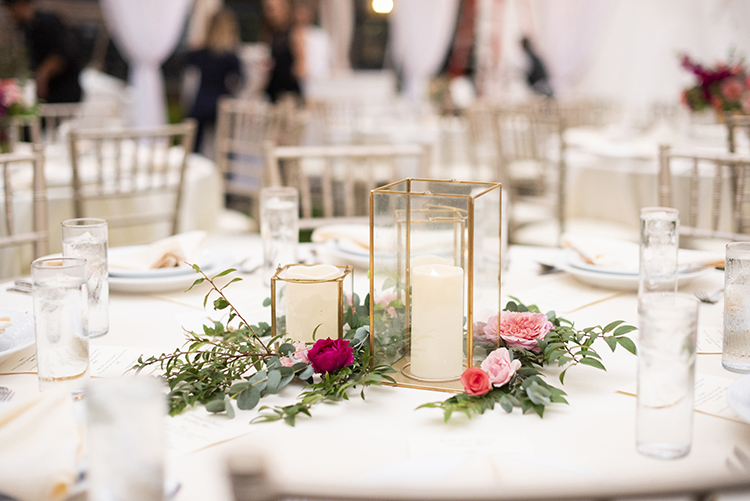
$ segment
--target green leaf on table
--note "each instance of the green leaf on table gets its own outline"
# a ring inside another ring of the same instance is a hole
[[[205,280],[205,278],[201,278],[203,277],[196,279],[193,283],[185,292],[187,292],[191,290],[194,287],[204,282]]]
[[[221,272],[213,277],[214,279],[217,278],[227,275],[232,272],[237,271],[235,268],[230,268]]]
[[[617,344],[617,339],[611,336],[608,336],[603,338],[606,343],[610,347],[611,351],[615,351]]]
[[[630,338],[622,336],[624,337],[619,337],[615,338],[618,343],[625,349],[631,353],[635,355],[637,354],[637,350],[635,344]]]
[[[225,395],[225,405],[226,413],[227,415],[230,419],[235,417],[235,413],[234,408],[230,399],[229,396]]]
[[[587,365],[606,371],[605,367],[600,361],[593,358],[586,357],[581,359],[580,358],[580,363],[586,365]]]
[[[632,331],[636,330],[636,327],[631,325],[624,325],[619,327],[613,332],[614,336],[618,337],[628,333]]]
[[[621,324],[624,323],[624,320],[618,320],[610,323],[605,326],[601,331],[605,333],[609,332]]]
[[[226,405],[224,399],[217,399],[206,403],[205,406],[206,410],[213,413],[217,413],[225,411]]]
[[[253,386],[244,391],[238,396],[237,401],[237,405],[239,409],[244,410],[250,410],[254,408],[259,402],[261,397],[261,392],[258,388]]]
[[[265,307],[267,307],[271,305],[271,299],[272,298],[268,297],[264,299],[262,305]]]
[[[268,374],[268,379],[265,391],[265,394],[273,394],[278,392],[280,383],[282,378],[281,373],[277,370],[270,370]]]

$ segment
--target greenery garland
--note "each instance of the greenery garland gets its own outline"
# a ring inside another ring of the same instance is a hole
[[[195,404],[203,404],[208,411],[234,417],[234,405],[243,411],[255,408],[263,397],[277,393],[296,378],[307,383],[296,404],[260,408],[261,414],[251,422],[284,421],[293,427],[299,414],[310,416],[311,407],[322,402],[332,403],[348,399],[348,390],[359,386],[362,399],[366,386],[396,383],[389,374],[396,372],[388,365],[374,365],[369,343],[369,294],[362,303],[356,293],[345,313],[345,332],[342,340],[318,340],[312,348],[302,346],[284,334],[271,335],[271,326],[263,321],[252,326],[223,294],[226,287],[243,279],[236,277],[221,287],[215,280],[237,270],[229,269],[209,278],[196,264],[191,267],[201,275],[188,290],[204,282],[212,286],[204,298],[204,308],[213,295],[213,308],[217,311],[229,311],[226,322],[215,321],[203,327],[203,332],[186,331],[186,344],[172,352],[146,358],[141,355],[133,369],[139,372],[149,367],[160,367],[169,388],[168,398],[170,415],[177,415]],[[559,377],[562,384],[566,371],[572,366],[582,364],[605,370],[600,357],[591,346],[598,339],[603,338],[613,352],[618,345],[635,354],[635,344],[625,335],[636,328],[618,321],[602,326],[576,330],[573,323],[550,312],[546,315],[553,326],[544,338],[538,340],[539,352],[510,346],[500,339],[501,349],[507,349],[510,359],[520,366],[506,383],[492,387],[481,395],[462,393],[443,401],[424,404],[418,408],[441,408],[446,422],[455,411],[470,416],[483,413],[498,404],[508,413],[518,406],[525,413],[534,412],[541,417],[550,403],[567,403],[563,391],[548,384],[542,378],[541,367],[555,363],[564,368]],[[504,311],[540,313],[536,306],[526,306],[513,297]],[[263,306],[271,304],[267,298]]]

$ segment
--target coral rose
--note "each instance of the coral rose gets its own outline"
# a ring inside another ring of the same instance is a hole
[[[319,374],[331,373],[351,364],[354,362],[353,351],[348,340],[338,339],[327,339],[319,339],[308,352],[307,356],[312,365],[314,371]]]
[[[500,348],[490,353],[486,359],[481,363],[481,369],[486,372],[492,385],[496,387],[500,387],[508,383],[513,377],[521,366],[521,362],[517,360],[510,361],[510,354],[506,348]]]
[[[541,351],[537,342],[545,337],[554,326],[543,313],[523,312],[504,312],[501,314],[500,329],[500,336],[508,346],[522,348],[539,353]]]
[[[486,394],[491,388],[489,375],[483,369],[476,367],[471,367],[464,371],[461,377],[461,382],[467,395],[480,396]]]

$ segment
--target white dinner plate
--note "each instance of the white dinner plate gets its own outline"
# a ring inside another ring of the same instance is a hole
[[[750,424],[750,374],[732,383],[727,390],[726,397],[731,408],[744,420]]]
[[[142,277],[124,277],[110,276],[108,280],[110,291],[126,293],[149,293],[166,292],[184,290],[188,289],[193,282],[202,276],[189,268],[189,273],[170,276]],[[226,254],[219,252],[213,252],[213,261],[211,265],[201,269],[209,276],[217,273],[227,268],[231,267],[232,259]]]
[[[369,269],[369,251],[356,251],[352,248],[353,244],[341,245],[338,240],[329,240],[324,244],[318,247],[317,252],[323,261],[330,264],[341,265],[351,265],[357,268],[364,269]]]
[[[0,317],[10,317],[13,325],[0,334],[0,364],[13,354],[34,344],[35,342],[35,331],[33,315],[21,312],[9,310],[0,310]]]
[[[123,278],[159,278],[172,277],[182,275],[192,275],[196,272],[190,267],[184,264],[176,267],[141,270],[134,270],[118,268],[109,268],[109,274],[110,278],[114,277]],[[215,263],[215,256],[213,252],[204,249],[196,256],[195,261],[203,270],[209,268]],[[126,246],[111,248],[107,251],[110,257],[117,257],[138,251],[146,247],[144,244],[139,246]]]
[[[581,282],[601,288],[617,290],[629,290],[633,291],[638,289],[639,278],[637,274],[636,275],[588,270],[576,267],[571,264],[571,252],[577,256],[575,252],[569,249],[565,249],[559,252],[555,264],[556,267],[568,273]],[[678,273],[678,286],[682,286],[692,280],[711,272],[712,267],[707,267],[702,269],[682,273]]]

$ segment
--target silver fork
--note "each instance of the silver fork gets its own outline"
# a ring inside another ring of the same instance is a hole
[[[9,401],[13,397],[15,392],[12,390],[6,387],[0,386],[0,402]]]
[[[698,290],[694,291],[695,298],[696,296],[701,302],[709,304],[714,304],[718,302],[720,297],[723,292],[723,289],[721,289],[716,292],[710,295],[708,295],[704,290]]]

